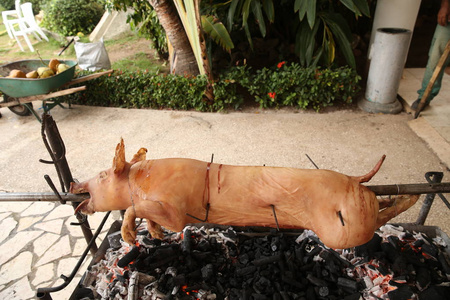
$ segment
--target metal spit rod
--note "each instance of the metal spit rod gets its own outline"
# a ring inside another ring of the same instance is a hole
[[[378,196],[413,194],[429,194],[450,193],[450,182],[446,183],[434,183],[412,184],[377,185],[367,186],[370,189]],[[59,202],[60,200],[56,194],[49,192],[51,193],[0,193],[0,202],[15,201],[40,201]],[[81,202],[84,200],[89,198],[89,194],[82,194],[60,193],[62,200],[72,202]]]
[[[15,201],[22,201],[27,202],[25,201],[48,202],[60,202],[61,199],[54,193],[0,193],[0,202]],[[89,198],[89,194],[81,194],[63,193],[59,193],[63,201],[76,202],[81,202],[84,200]]]

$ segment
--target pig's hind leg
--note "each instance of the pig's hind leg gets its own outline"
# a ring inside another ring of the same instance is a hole
[[[393,196],[393,200],[390,206],[380,211],[378,215],[377,220],[376,228],[378,228],[385,224],[390,220],[411,207],[416,203],[420,196],[421,195],[399,195],[394,197]],[[382,205],[385,206],[386,204]]]
[[[162,239],[164,236],[162,229],[160,225],[148,219],[146,219],[147,223],[147,228],[149,232],[153,238]]]

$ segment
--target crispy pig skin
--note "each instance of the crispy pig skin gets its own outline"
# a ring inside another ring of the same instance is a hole
[[[379,212],[379,203],[374,193],[360,183],[368,181],[375,175],[384,160],[384,156],[370,173],[363,176],[355,177],[328,170],[314,170],[276,167],[238,166],[224,165],[183,158],[176,158],[145,160],[146,149],[141,148],[129,164],[125,160],[123,141],[117,146],[112,168],[83,183],[73,183],[72,188],[74,192],[82,188],[90,193],[91,198],[84,201],[79,210],[84,213],[122,209],[126,209],[122,230],[122,237],[130,244],[135,243],[135,218],[145,218],[152,236],[162,238],[161,226],[172,231],[181,231],[188,223],[198,223],[207,216],[206,223],[240,226],[262,226],[313,230],[327,247],[334,248],[347,248],[363,244],[371,239],[375,230],[397,214],[407,209],[417,201],[414,197],[408,202],[402,202],[401,210],[388,210]]]

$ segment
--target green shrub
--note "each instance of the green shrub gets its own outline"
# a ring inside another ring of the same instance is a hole
[[[324,69],[311,67],[305,68],[295,63],[288,65],[284,62],[280,62],[276,67],[270,68],[264,68],[254,72],[249,68],[245,66],[239,67],[232,71],[235,80],[239,82],[251,95],[253,95],[262,108],[266,108],[288,106],[296,107],[301,109],[312,108],[317,111],[324,107],[332,105],[336,102],[350,103],[355,95],[359,92],[360,88],[358,84],[360,78],[354,69],[347,67],[343,67],[332,69],[328,68]]]
[[[15,0],[0,0],[0,6],[4,8],[6,10],[14,10],[15,8]]]
[[[220,75],[213,85],[215,99],[212,104],[205,100],[204,93],[208,81],[205,76],[190,77],[174,75],[160,75],[147,72],[136,72],[115,70],[112,74],[82,83],[87,86],[87,90],[66,96],[65,101],[77,104],[129,108],[142,108],[209,111],[218,111],[241,108],[244,102],[244,94],[252,95],[257,103],[263,108],[290,106],[303,109],[312,108],[318,111],[322,108],[338,102],[350,103],[360,88],[358,84],[360,78],[352,68],[323,69],[311,68],[302,68],[297,64],[287,65],[281,62],[277,67],[258,70],[254,72],[251,68],[245,66],[232,68]],[[83,71],[80,75],[85,75],[90,72]]]
[[[45,7],[45,16],[43,22],[43,26],[64,36],[73,36],[80,32],[84,34],[89,34],[93,30],[100,20],[104,12],[103,1],[97,0],[98,1],[82,0],[56,0],[58,1],[48,3]]]

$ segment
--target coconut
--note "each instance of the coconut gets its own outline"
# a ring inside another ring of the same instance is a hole
[[[57,67],[60,63],[61,62],[57,59],[51,59],[48,66],[55,74],[57,71]]]
[[[26,74],[26,78],[38,78],[39,76],[38,72],[35,70],[30,72],[29,72]]]
[[[26,74],[23,71],[15,69],[13,70],[11,70],[8,77],[13,78],[26,78]]]

